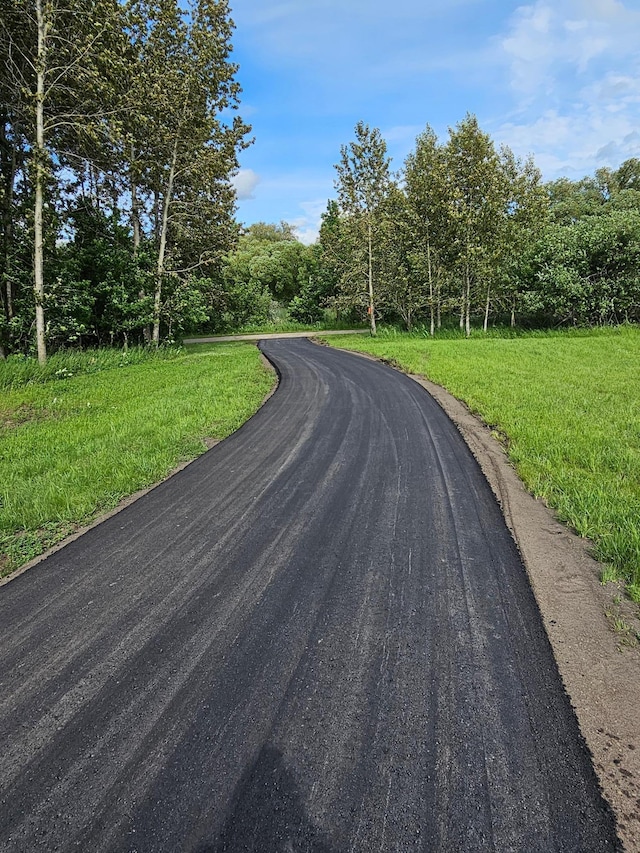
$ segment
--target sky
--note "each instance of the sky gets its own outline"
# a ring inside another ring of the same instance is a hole
[[[238,194],[238,219],[246,225],[257,221],[290,223],[303,243],[314,242],[328,198],[335,198],[335,164],[339,161],[341,146],[351,143],[358,120],[380,130],[387,143],[393,169],[399,170],[427,123],[444,143],[450,129],[472,112],[497,145],[506,143],[519,157],[533,156],[546,181],[565,176],[575,181],[603,166],[615,168],[626,159],[640,156],[640,0],[538,0],[529,4],[494,0],[230,0],[235,26],[233,60],[240,65],[237,78],[242,87],[240,116],[252,125],[255,142],[241,154],[241,168],[234,180]]]

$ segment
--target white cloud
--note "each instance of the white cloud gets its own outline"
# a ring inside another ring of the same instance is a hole
[[[626,7],[616,0],[538,0],[533,4],[519,7],[511,18],[507,33],[498,39],[498,44],[510,66],[512,86],[518,91],[534,96],[541,87],[548,91],[556,88],[559,73],[585,74],[599,59],[609,62],[620,62],[628,55],[637,55],[638,34],[640,29],[640,12]]]
[[[511,18],[504,34],[493,41],[499,47],[495,63],[508,67],[510,86],[517,100],[509,120],[496,121],[493,131],[498,141],[508,144],[520,156],[531,152],[547,179],[563,175],[577,177],[592,173],[599,165],[617,166],[623,160],[640,154],[640,139],[636,130],[640,122],[640,64],[637,47],[640,42],[640,12],[617,0],[537,0],[532,4],[518,8]]]
[[[634,129],[620,140],[613,140],[600,148],[596,153],[596,158],[600,164],[611,166],[616,166],[625,160],[633,157],[637,157],[640,152],[640,133]]]
[[[254,191],[261,179],[259,175],[250,169],[240,169],[238,173],[232,178],[232,183],[236,190],[238,200],[245,200],[255,198]]]
[[[626,112],[611,113],[598,107],[568,115],[564,115],[554,110],[547,111],[534,120],[511,121],[503,123],[494,130],[494,137],[498,142],[507,144],[520,156],[533,155],[545,178],[551,179],[565,175],[575,179],[592,173],[600,166],[616,167],[625,159],[640,156],[640,133],[636,130],[637,124]]]
[[[327,198],[310,201],[301,202],[299,206],[305,213],[289,222],[295,229],[296,235],[300,241],[306,245],[312,244],[318,240],[322,214],[325,212],[327,205]]]

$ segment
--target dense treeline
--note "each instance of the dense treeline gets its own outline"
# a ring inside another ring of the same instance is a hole
[[[600,169],[594,177],[575,182],[564,179],[544,184],[532,158],[520,163],[506,146],[498,151],[472,115],[464,118],[441,144],[429,126],[418,138],[399,175],[392,175],[385,143],[379,131],[358,123],[353,143],[343,147],[337,170],[338,202],[329,204],[321,230],[319,264],[333,273],[336,304],[369,316],[373,334],[377,317],[402,322],[409,330],[417,320],[428,323],[431,334],[452,316],[469,335],[473,321],[486,327],[491,322],[545,325],[615,323],[640,319],[640,160],[628,160],[618,170]]]
[[[249,129],[237,114],[239,87],[235,80],[236,66],[230,61],[232,25],[226,0],[126,0],[5,0],[0,20],[0,355],[36,347],[41,362],[49,349],[72,344],[93,345],[132,339],[156,342],[210,316],[212,300],[220,288],[221,259],[236,241],[235,194],[230,180]]]
[[[326,319],[326,310],[343,322],[369,321],[374,334],[379,319],[411,327],[424,323],[432,334],[443,325],[457,324],[469,334],[473,325],[486,329],[489,324],[552,326],[614,323],[640,320],[640,160],[628,160],[617,170],[601,169],[593,176],[574,182],[564,179],[545,184],[531,157],[520,163],[506,146],[498,150],[470,115],[452,129],[443,144],[427,126],[398,174],[393,173],[382,134],[361,123],[356,126],[354,142],[343,147],[337,168],[337,200],[329,200],[316,245],[302,246],[288,225],[254,224],[241,235],[238,246],[223,258],[220,291],[205,328],[211,331],[231,330],[248,324],[261,325],[273,318],[274,306],[285,306],[291,319],[310,324]]]
[[[37,352],[40,360],[59,347],[161,342],[195,331],[227,331],[267,322],[285,312],[290,319],[310,324],[324,320],[327,312],[344,322],[386,320],[407,326],[425,322],[432,332],[454,321],[469,333],[473,323],[588,324],[638,320],[640,301],[640,160],[632,160],[577,182],[562,179],[545,185],[531,158],[520,163],[506,146],[499,150],[469,115],[441,143],[428,125],[398,174],[393,173],[382,134],[359,122],[337,165],[337,200],[329,201],[316,245],[302,246],[290,225],[258,223],[242,231],[236,222],[233,177],[250,129],[237,114],[240,91],[231,57],[232,24],[226,0],[144,0],[5,0],[0,21],[0,355]]]

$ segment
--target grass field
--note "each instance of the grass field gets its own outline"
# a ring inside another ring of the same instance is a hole
[[[101,512],[113,508],[122,498],[165,477],[177,464],[195,457],[205,450],[204,438],[225,438],[251,416],[275,382],[274,375],[263,366],[256,348],[248,344],[234,343],[214,346],[198,345],[182,351],[119,353],[115,351],[60,355],[42,371],[31,361],[11,359],[0,369],[0,573],[5,575]]]
[[[328,337],[330,345],[368,352],[396,363],[408,371],[426,376],[460,398],[504,439],[511,459],[529,490],[556,510],[560,518],[594,543],[594,556],[605,564],[604,578],[623,577],[633,598],[640,602],[640,328],[622,328],[527,334],[508,338],[475,336],[468,340],[457,338],[433,340],[391,332],[379,334],[378,338]]]

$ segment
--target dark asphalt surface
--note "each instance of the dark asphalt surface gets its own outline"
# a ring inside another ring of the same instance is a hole
[[[404,376],[368,360],[298,340],[265,342],[263,349],[282,374],[278,392],[240,431],[128,508],[0,589],[0,851],[264,851],[336,853],[343,851],[536,852],[617,850],[612,815],[600,797],[593,770],[560,680],[523,567],[489,487],[456,430],[424,390]]]

